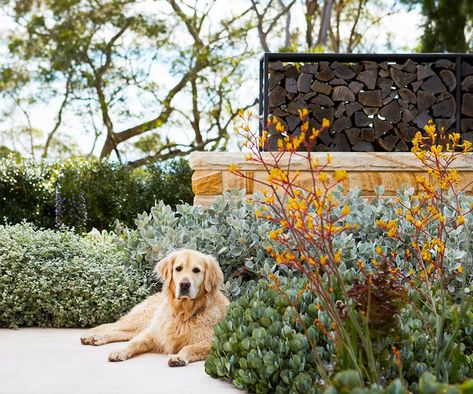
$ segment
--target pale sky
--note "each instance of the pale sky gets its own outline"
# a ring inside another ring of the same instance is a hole
[[[397,12],[383,19],[380,25],[367,31],[365,38],[367,45],[364,52],[376,52],[380,53],[387,52],[409,52],[418,45],[421,34],[422,17],[416,10],[408,11],[402,8]],[[83,153],[87,153],[91,150],[92,136],[83,132],[83,120],[72,114],[68,114],[65,119],[63,130],[68,129],[69,140],[77,144]],[[31,122],[35,127],[48,131],[52,128],[60,101],[59,98],[51,101],[48,105],[37,105],[29,110]],[[242,102],[251,101],[258,93],[258,75],[259,55],[249,61],[246,65],[250,79],[245,86],[241,87]],[[11,140],[4,134],[4,130],[9,129],[23,116],[18,110],[13,120],[9,119],[0,119],[0,145],[5,145],[11,147]],[[217,0],[212,14],[217,18],[227,14],[229,1]],[[178,142],[184,142],[191,135],[180,128],[176,130],[169,126],[168,130]],[[166,67],[158,67],[153,74],[172,83],[174,79],[169,74]],[[385,15],[392,3],[388,0],[384,0],[385,7],[373,11],[377,15]],[[8,19],[0,12],[0,35],[9,24]],[[140,97],[134,97],[127,103],[131,111],[136,107],[138,111]],[[243,8],[247,2],[240,0],[232,1],[232,8],[236,13],[239,8]],[[105,137],[100,137],[97,143],[95,154],[99,154]],[[237,145],[234,139],[229,145],[229,149],[237,149]],[[253,38],[255,47],[259,47],[259,43],[255,33]],[[176,37],[176,41],[187,40],[184,34],[182,37]],[[0,102],[0,110],[5,110],[5,102]],[[293,26],[303,22],[292,19]],[[123,129],[128,125],[118,125],[117,130]],[[131,159],[137,158],[132,155],[126,158]],[[21,146],[14,147],[22,152]],[[1,57],[5,59],[5,54],[0,53]]]

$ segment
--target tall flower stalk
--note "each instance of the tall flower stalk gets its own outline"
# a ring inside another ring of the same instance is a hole
[[[346,171],[338,170],[329,175],[326,170],[333,160],[328,154],[325,163],[320,163],[312,153],[317,137],[328,128],[329,122],[324,119],[320,129],[309,130],[308,111],[303,109],[300,113],[302,124],[299,136],[293,137],[286,134],[282,125],[276,118],[269,119],[269,125],[280,133],[278,151],[268,152],[269,160],[258,148],[267,144],[269,134],[265,131],[260,137],[251,131],[248,117],[243,117],[242,130],[246,137],[245,145],[253,151],[246,159],[258,163],[265,168],[268,174],[266,180],[257,180],[267,191],[256,214],[261,218],[278,224],[278,228],[269,233],[269,237],[281,246],[278,250],[270,248],[266,251],[279,263],[301,272],[308,280],[308,289],[316,294],[320,301],[318,308],[330,317],[328,325],[317,319],[313,323],[332,340],[345,367],[354,369],[369,383],[378,383],[380,379],[379,368],[369,332],[369,307],[364,317],[354,306],[350,299],[343,273],[339,268],[342,261],[342,250],[336,248],[334,238],[357,227],[344,222],[344,218],[351,212],[348,205],[341,205],[334,192],[347,178]],[[301,174],[297,171],[292,171],[291,166],[295,157],[301,157],[308,161],[310,180],[304,184],[299,181]],[[320,376],[325,379],[329,374],[326,366],[320,360],[317,364]],[[240,171],[236,166],[232,166],[230,171],[245,178],[245,173]],[[278,287],[276,277],[272,277],[274,284]],[[300,147],[305,147],[305,152],[299,152]],[[316,352],[316,344],[312,345]]]
[[[411,196],[408,203],[399,202],[398,216],[410,223],[414,231],[406,234],[398,230],[396,223],[387,223],[381,219],[377,225],[388,231],[388,235],[400,241],[405,247],[405,255],[413,260],[416,267],[409,272],[409,282],[413,290],[419,293],[429,313],[435,317],[435,325],[428,330],[431,334],[431,339],[435,349],[435,358],[434,371],[438,378],[448,382],[448,377],[444,364],[452,355],[455,342],[460,331],[460,323],[467,310],[465,298],[470,270],[473,265],[471,253],[471,230],[467,218],[472,212],[473,206],[468,207],[462,206],[460,196],[470,184],[460,187],[458,172],[451,165],[460,157],[470,153],[472,145],[469,141],[460,142],[460,134],[439,132],[433,122],[429,122],[424,129],[424,133],[418,132],[414,138],[412,152],[425,168],[427,175],[417,177],[418,192]],[[453,279],[461,282],[459,294],[459,319],[448,336],[445,330],[448,286]],[[460,231],[466,235],[464,250],[463,263],[457,262],[453,268],[446,254],[449,238]],[[429,324],[424,312],[420,309],[418,312],[425,324]]]

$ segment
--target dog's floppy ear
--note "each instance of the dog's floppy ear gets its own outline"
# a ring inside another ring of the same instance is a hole
[[[206,265],[204,286],[206,291],[210,292],[223,286],[224,278],[222,271],[217,261],[214,257],[210,256],[206,256],[206,261],[205,259]]]
[[[172,277],[172,270],[174,261],[176,257],[177,252],[173,252],[168,255],[168,256],[161,260],[156,264],[155,271],[159,279],[161,279],[165,284],[169,283]]]

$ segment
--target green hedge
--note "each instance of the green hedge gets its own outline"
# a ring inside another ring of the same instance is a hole
[[[81,237],[69,231],[37,230],[30,224],[0,226],[0,327],[36,326],[45,327],[86,327],[116,320],[151,293],[151,285],[136,271],[127,267],[130,261],[130,255],[111,240],[99,234]]]
[[[62,225],[73,228],[80,233],[95,228],[100,230],[112,228],[116,220],[128,226],[133,226],[137,214],[150,209],[157,200],[173,206],[181,202],[192,203],[193,195],[191,187],[191,169],[185,160],[171,161],[165,164],[154,164],[143,168],[135,169],[116,163],[76,159],[60,163],[36,162],[10,157],[0,160],[0,218],[6,218],[7,223],[17,223],[26,220],[44,228],[56,228]]]
[[[31,162],[31,163],[10,157],[6,159],[0,159],[0,220],[5,218],[12,223],[18,223],[25,219],[41,227],[52,228],[55,226],[55,214],[54,167],[44,162],[38,163]]]

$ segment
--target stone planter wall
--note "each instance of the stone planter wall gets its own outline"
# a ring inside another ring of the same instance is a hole
[[[404,185],[416,186],[415,176],[423,173],[423,169],[412,153],[352,152],[332,152],[333,162],[327,169],[329,175],[339,168],[348,171],[348,178],[344,183],[345,189],[359,188],[363,196],[370,198],[375,195],[374,190],[379,185],[383,185],[385,189],[385,196],[395,196],[397,190]],[[189,159],[191,167],[194,171],[192,182],[195,195],[194,205],[209,206],[216,197],[231,189],[246,190],[246,194],[250,199],[254,192],[264,189],[258,184],[258,180],[266,180],[267,174],[262,166],[244,159],[245,153],[239,152],[193,152]],[[473,156],[466,156],[458,159],[453,166],[459,171],[461,188],[473,181]],[[301,175],[299,179],[302,185],[311,183],[311,176],[308,170],[308,164],[306,159],[298,157],[292,157],[292,169],[300,171]],[[229,166],[234,163],[251,178],[244,179],[230,173]],[[326,153],[313,153],[312,158],[319,158],[321,163],[325,162]],[[467,194],[473,195],[473,185],[469,184],[466,190]],[[264,153],[270,161],[272,153]]]

